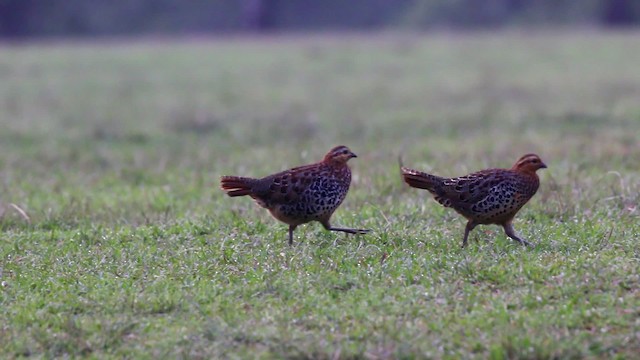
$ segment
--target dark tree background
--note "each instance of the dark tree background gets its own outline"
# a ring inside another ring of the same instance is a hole
[[[390,28],[397,27],[421,29],[444,28],[462,29],[557,25],[604,26],[609,27],[632,26],[640,24],[640,0],[424,0],[186,0],[0,0],[0,36],[7,38],[18,38],[52,36],[103,36],[161,34],[199,34],[248,31],[298,31]]]

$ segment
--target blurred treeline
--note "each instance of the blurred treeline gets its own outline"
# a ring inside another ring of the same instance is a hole
[[[215,32],[262,31],[295,31],[392,28],[432,29],[436,28],[465,29],[555,25],[568,26],[627,26],[640,24],[640,0],[120,0],[0,0],[0,36],[13,38],[49,36],[137,35],[142,34],[203,34]]]

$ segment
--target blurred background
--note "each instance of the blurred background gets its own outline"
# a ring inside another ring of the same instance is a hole
[[[199,0],[131,0],[127,1],[89,0],[48,1],[42,0],[1,0],[0,5],[0,37],[18,39],[34,37],[143,35],[148,34],[203,34],[247,31],[262,32],[336,30],[362,30],[386,28],[433,29],[465,29],[544,26],[623,27],[635,25],[640,21],[640,0],[485,0],[353,0],[346,3],[341,0],[222,0],[215,1]]]
[[[262,175],[319,159],[333,146],[346,143],[359,155],[350,206],[360,209],[365,201],[404,214],[397,204],[402,188],[397,176],[399,154],[409,165],[453,176],[488,167],[509,166],[521,155],[532,151],[541,154],[556,182],[543,181],[545,200],[555,196],[551,189],[576,189],[574,178],[586,186],[596,184],[610,170],[620,171],[625,184],[635,184],[640,121],[640,42],[635,27],[640,21],[639,0],[312,0],[114,0],[0,0],[0,189],[5,196],[1,201],[20,204],[33,218],[66,225],[74,222],[136,224],[212,215],[212,200],[223,217],[230,205],[272,220],[246,202],[229,203],[216,184],[221,174]],[[595,192],[587,200],[604,197]]]

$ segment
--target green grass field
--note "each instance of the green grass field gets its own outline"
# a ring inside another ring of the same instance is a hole
[[[3,45],[0,56],[0,199],[4,209],[0,224],[0,346],[2,357],[253,358],[477,358],[481,359],[634,358],[640,354],[640,33],[548,33],[525,35],[515,33],[472,35],[352,35],[164,41]],[[297,229],[294,248],[287,245],[287,228],[247,198],[227,198],[217,186],[221,175],[261,176],[317,160],[338,143],[347,145],[360,156],[351,162],[354,176],[350,193],[333,218],[333,225],[373,229],[363,237],[327,232],[316,222]],[[537,247],[525,249],[506,237],[498,226],[480,226],[471,234],[469,247],[460,249],[465,221],[452,210],[440,207],[426,192],[404,187],[399,178],[398,156],[409,166],[450,177],[489,167],[509,167],[522,153],[537,152],[550,168],[540,171],[542,188],[515,220],[515,228]],[[15,204],[29,215],[28,222],[9,204]]]

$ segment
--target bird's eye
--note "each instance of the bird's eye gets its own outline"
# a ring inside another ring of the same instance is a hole
[[[347,151],[346,149],[342,151],[342,154],[348,154],[348,149]]]

